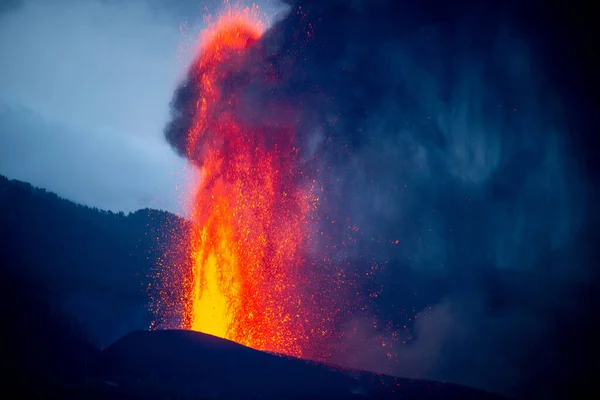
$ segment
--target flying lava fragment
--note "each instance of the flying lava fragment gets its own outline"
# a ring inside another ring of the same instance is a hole
[[[201,172],[191,200],[192,227],[189,239],[191,270],[189,299],[185,307],[184,327],[232,340],[257,349],[274,351],[297,356],[302,356],[302,341],[307,339],[309,322],[303,308],[302,276],[299,271],[305,252],[311,196],[300,183],[302,172],[298,162],[299,150],[295,145],[293,123],[275,124],[270,126],[247,123],[238,110],[241,94],[227,80],[244,79],[260,82],[270,78],[259,71],[239,71],[244,57],[261,36],[261,26],[245,12],[230,12],[206,31],[200,53],[192,67],[190,83],[195,85],[196,100],[186,146],[187,156]]]

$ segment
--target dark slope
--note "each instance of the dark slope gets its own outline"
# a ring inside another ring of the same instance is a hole
[[[0,312],[2,324],[2,344],[0,348],[0,378],[13,382],[35,382],[39,384],[47,384],[53,382],[80,382],[85,379],[100,352],[87,341],[87,336],[82,326],[73,318],[61,311],[60,307],[43,288],[0,270]]]
[[[265,396],[285,393],[294,390],[300,395],[332,395],[340,393],[354,383],[352,378],[300,360],[287,358],[258,351],[212,336],[190,331],[139,331],[127,335],[104,351],[102,355],[103,371],[112,381],[123,383],[124,377],[139,379],[147,384],[158,388],[188,391],[208,396],[227,394],[233,396]]]
[[[327,365],[257,351],[232,342],[197,332],[174,330],[170,331],[141,331],[130,333],[103,351],[99,362],[99,373],[126,393],[167,393],[182,392],[209,398],[278,398],[355,398],[472,399],[500,399],[494,395],[461,386],[428,381],[412,380],[388,377],[365,372],[345,370]]]
[[[82,322],[92,341],[99,346],[104,346],[131,330],[147,328],[152,318],[147,307],[149,301],[147,289],[149,281],[148,276],[156,265],[158,257],[163,254],[164,247],[171,236],[181,234],[182,221],[174,215],[163,211],[144,209],[128,215],[100,210],[76,204],[44,190],[19,181],[11,181],[0,175],[0,256],[2,270],[43,288],[69,312]]]

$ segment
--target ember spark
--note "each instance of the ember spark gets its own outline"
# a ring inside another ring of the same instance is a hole
[[[193,223],[189,240],[192,262],[190,299],[187,305],[185,322],[191,329],[229,339],[254,348],[302,356],[302,347],[299,340],[308,337],[304,328],[309,324],[302,312],[301,280],[297,269],[302,265],[307,233],[307,216],[310,209],[310,195],[298,184],[301,173],[297,159],[300,151],[294,146],[294,128],[292,124],[270,128],[268,132],[246,123],[235,111],[240,100],[238,92],[227,90],[227,80],[240,75],[239,67],[246,53],[258,40],[262,32],[259,24],[243,12],[231,12],[208,29],[202,44],[201,53],[192,68],[193,82],[197,87],[199,95],[187,144],[187,156],[202,171],[191,203]]]

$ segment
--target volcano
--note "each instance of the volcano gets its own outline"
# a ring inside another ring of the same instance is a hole
[[[140,331],[130,333],[103,351],[98,365],[99,373],[111,385],[127,393],[141,393],[142,388],[158,396],[168,393],[185,393],[194,398],[311,398],[361,399],[392,398],[438,399],[503,399],[489,393],[457,385],[438,382],[395,378],[362,371],[343,369],[322,363],[311,362],[255,350],[230,341],[197,332],[179,330],[163,331]]]

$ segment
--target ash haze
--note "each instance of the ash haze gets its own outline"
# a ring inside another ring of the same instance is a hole
[[[186,184],[186,163],[172,152],[162,137],[162,130],[169,116],[168,104],[188,58],[192,57],[196,34],[204,24],[204,15],[217,13],[222,2],[142,0],[124,2],[95,0],[71,1],[20,0],[4,2],[0,8],[0,152],[0,174],[32,183],[79,203],[104,209],[129,212],[146,207],[164,209],[179,213],[183,212],[180,196],[176,189]],[[283,8],[265,4],[263,11],[270,19]]]

